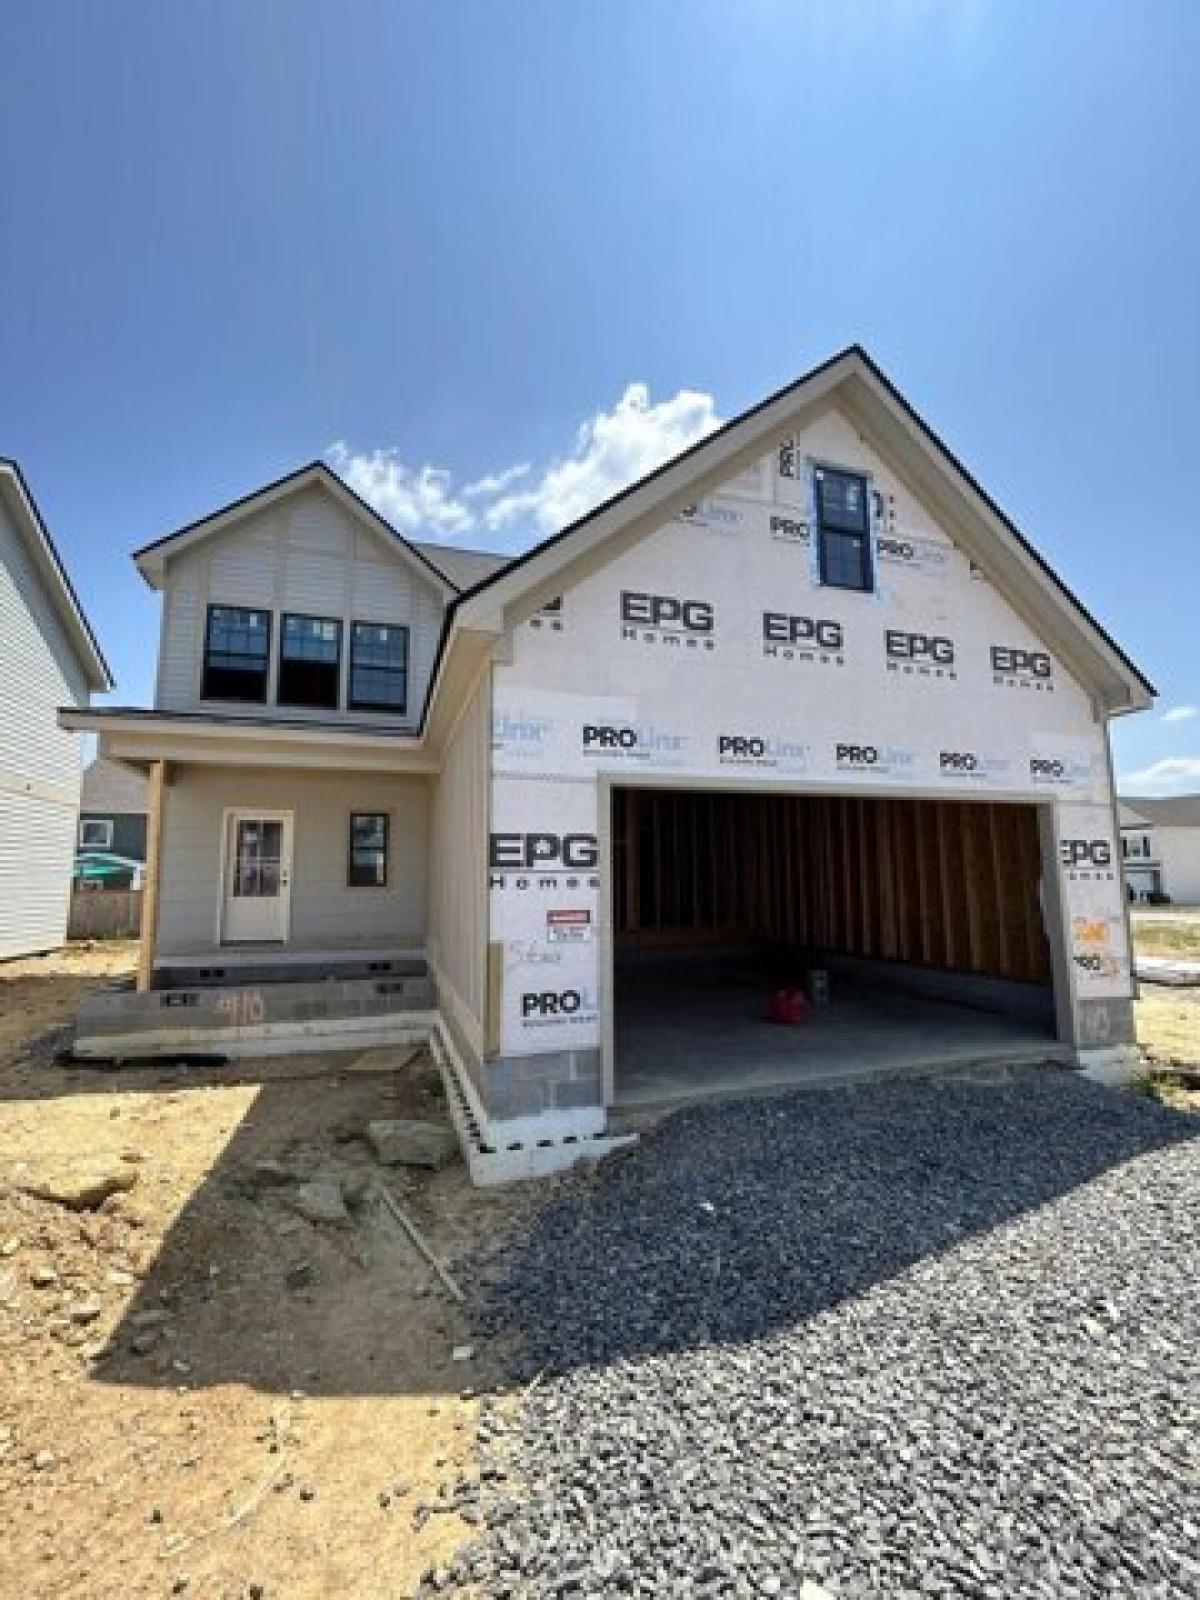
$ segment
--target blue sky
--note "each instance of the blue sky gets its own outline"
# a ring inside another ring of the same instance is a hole
[[[1190,0],[1047,5],[1041,0],[614,0],[601,7],[528,0],[447,3],[63,0],[7,9],[0,130],[7,228],[0,256],[0,452],[21,460],[110,657],[123,703],[149,699],[158,604],[127,560],[129,550],[312,457],[326,454],[406,528],[512,549],[548,531],[558,516],[851,341],[861,340],[1161,688],[1159,710],[1116,726],[1118,767],[1157,789],[1200,788],[1195,463],[1200,420],[1200,125],[1194,106],[1200,8]]]

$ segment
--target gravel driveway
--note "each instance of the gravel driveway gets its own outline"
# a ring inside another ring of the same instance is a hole
[[[840,1596],[1197,1596],[1200,1585],[1200,1120],[1048,1071],[999,1084],[905,1083],[698,1108],[675,1116],[587,1178],[566,1183],[510,1260],[485,1323],[491,1331],[519,1334],[532,1372],[547,1368],[510,1430],[484,1420],[485,1445],[510,1478],[488,1482],[489,1530],[453,1572],[437,1574],[442,1593],[474,1579],[488,1596],[799,1596],[807,1579]]]

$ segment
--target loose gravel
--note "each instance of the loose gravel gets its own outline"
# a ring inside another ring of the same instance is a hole
[[[1196,1597],[1200,1582],[1200,1120],[1048,1070],[999,1084],[901,1083],[697,1108],[665,1120],[636,1147],[562,1187],[508,1258],[480,1332],[519,1337],[530,1387],[515,1417],[499,1405],[483,1410],[485,1535],[452,1568],[430,1575],[422,1595],[476,1585],[486,1596],[799,1596],[811,1582],[840,1597]]]

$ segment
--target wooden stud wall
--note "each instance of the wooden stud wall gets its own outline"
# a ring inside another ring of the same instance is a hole
[[[1040,854],[1036,809],[1030,805],[840,796],[758,795],[647,789],[614,791],[614,933],[619,944],[662,945],[758,942],[906,962],[1023,981],[1050,982],[1051,970],[1038,893]]]

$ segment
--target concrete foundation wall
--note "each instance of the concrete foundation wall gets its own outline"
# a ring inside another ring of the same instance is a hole
[[[427,789],[423,778],[225,768],[179,767],[165,792],[158,947],[159,958],[212,948],[217,941],[222,890],[222,832],[227,808],[261,808],[294,813],[290,945],[421,947],[425,940],[427,895]],[[391,819],[387,886],[377,888],[349,888],[346,883],[350,816],[354,811],[386,811]]]

